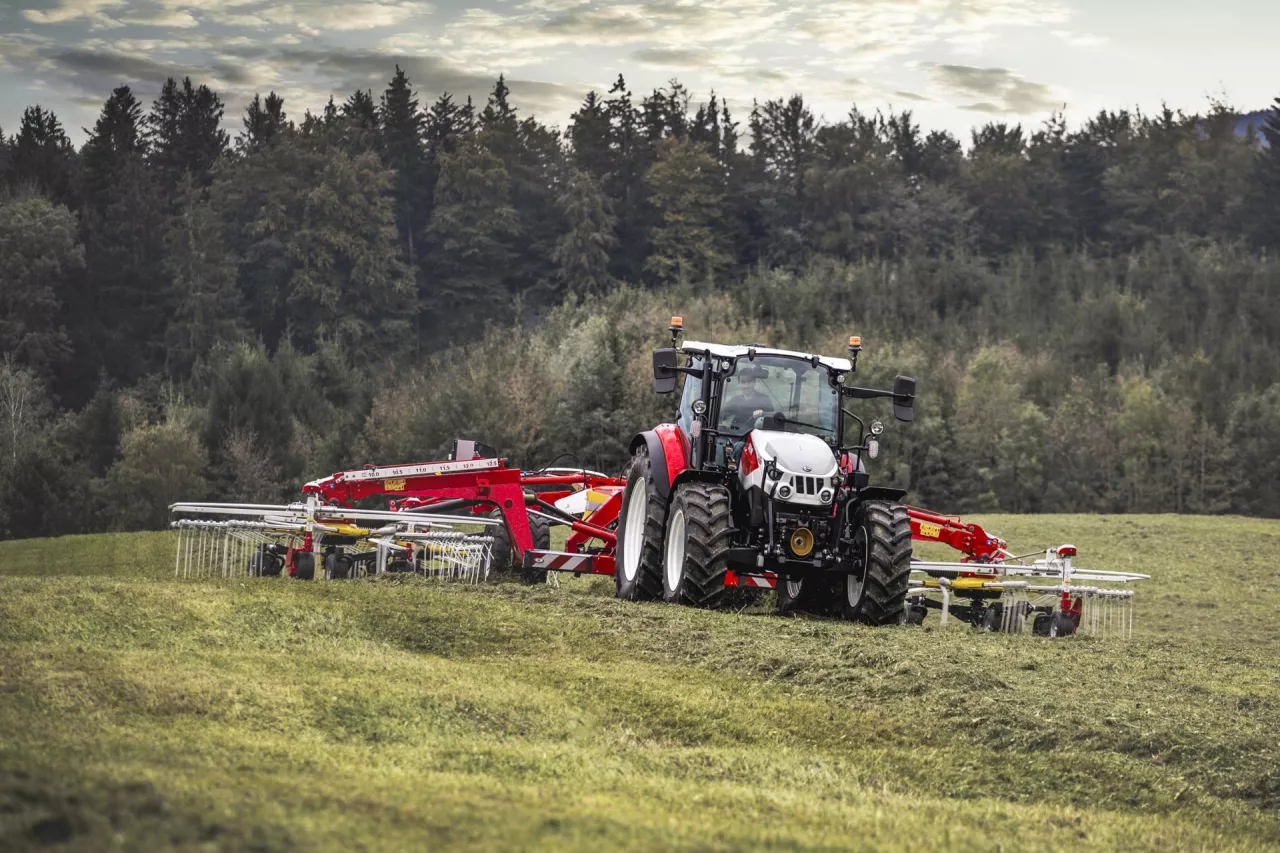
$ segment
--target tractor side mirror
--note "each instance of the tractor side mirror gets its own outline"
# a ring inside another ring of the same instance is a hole
[[[677,356],[674,348],[663,348],[653,351],[654,392],[658,394],[666,394],[675,391],[677,380]]]
[[[899,374],[895,379],[893,391],[894,413],[897,420],[904,422],[912,422],[914,417],[915,379],[908,377]]]

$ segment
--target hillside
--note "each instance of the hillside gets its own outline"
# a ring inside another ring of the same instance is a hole
[[[1280,521],[1163,516],[1000,516],[979,519],[1019,546],[1075,541],[1086,565],[1151,572],[1157,578],[1141,587],[1134,640],[1007,638],[957,626],[874,630],[829,620],[777,618],[761,608],[722,614],[616,602],[603,579],[566,580],[560,589],[501,584],[476,589],[414,580],[175,582],[168,533],[0,542],[0,849],[150,849],[305,850],[502,849],[1255,850],[1280,848],[1280,783],[1274,733],[1280,725],[1280,640],[1270,619],[1280,602],[1280,580],[1268,555],[1280,540]]]

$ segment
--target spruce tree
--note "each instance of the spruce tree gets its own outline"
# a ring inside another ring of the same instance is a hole
[[[84,148],[86,179],[86,202],[82,216],[88,274],[68,307],[69,324],[77,350],[83,357],[74,366],[80,370],[73,380],[85,395],[91,393],[102,369],[111,377],[129,382],[160,367],[164,362],[163,330],[169,316],[168,285],[163,266],[163,236],[168,205],[146,160],[150,152],[142,108],[128,87],[120,87],[108,98]]]
[[[244,131],[237,141],[238,148],[243,151],[255,146],[268,144],[280,134],[292,129],[292,124],[288,122],[283,99],[272,90],[264,101],[257,93],[246,108],[243,119]]]
[[[591,173],[598,180],[603,179],[613,171],[614,159],[610,144],[610,122],[606,106],[592,90],[587,95],[579,109],[571,116],[566,138],[570,145],[574,164],[578,168]]]
[[[171,282],[173,311],[164,332],[167,372],[174,377],[183,377],[217,345],[234,342],[244,337],[234,258],[225,247],[220,221],[191,177],[187,175],[179,186],[180,200],[176,215],[169,220],[165,237],[165,270]]]
[[[184,174],[190,174],[201,188],[208,186],[213,165],[229,148],[229,137],[221,128],[224,109],[220,98],[204,84],[195,86],[189,77],[185,77],[180,86],[172,77],[166,81],[147,119],[152,164],[156,167],[166,188],[175,189]]]
[[[488,317],[502,316],[510,302],[509,277],[513,254],[509,243],[519,227],[518,215],[510,202],[510,178],[500,159],[477,143],[463,145],[455,154],[442,154],[432,217],[428,230],[430,247],[425,267],[429,274],[427,304],[428,316],[437,323],[437,331],[472,332]]]
[[[1246,232],[1254,245],[1272,250],[1280,250],[1280,167],[1280,97],[1277,98],[1261,130],[1264,145],[1260,146],[1254,158],[1250,188],[1245,200],[1243,212]]]
[[[54,113],[37,105],[24,109],[18,132],[12,142],[12,167],[16,184],[30,186],[58,203],[76,206],[73,190],[73,177],[75,152],[58,118]]]
[[[415,239],[418,232],[426,223],[424,188],[426,160],[422,141],[425,119],[407,76],[397,64],[395,74],[382,97],[378,117],[381,130],[381,150],[384,164],[394,171],[394,185],[397,228],[405,255],[413,266],[417,261]]]
[[[610,250],[617,244],[615,232],[617,221],[611,211],[609,201],[599,183],[591,173],[576,169],[571,175],[558,201],[569,228],[558,241],[553,256],[559,282],[566,292],[577,295],[603,292],[613,283],[608,271]]]
[[[677,281],[712,282],[730,260],[721,224],[724,215],[723,196],[717,162],[701,146],[687,139],[672,138],[663,141],[658,161],[648,172],[646,179],[651,201],[659,219],[651,234],[652,249],[645,265],[646,271],[658,283],[672,283]]]

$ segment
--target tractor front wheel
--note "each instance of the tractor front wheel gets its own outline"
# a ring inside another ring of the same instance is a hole
[[[634,458],[628,474],[619,519],[617,534],[615,585],[617,598],[632,601],[655,600],[662,596],[663,542],[667,519],[667,506],[656,485],[655,476],[667,476],[665,471],[655,473],[647,449],[641,449]]]
[[[669,602],[710,609],[719,609],[724,604],[731,527],[729,491],[724,487],[705,483],[691,482],[679,486],[672,501],[668,516],[663,565],[664,599]]]
[[[911,567],[912,544],[910,523],[906,508],[900,505],[881,501],[866,501],[857,508],[849,573],[841,576],[833,591],[837,612],[845,618],[879,626],[897,624],[903,621],[906,596]]]

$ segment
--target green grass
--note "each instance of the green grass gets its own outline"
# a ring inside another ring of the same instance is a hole
[[[300,583],[287,580],[175,581],[168,533],[0,543],[0,848],[306,850],[506,849],[1227,850],[1279,849],[1280,641],[1271,618],[1280,603],[1280,576],[1271,565],[1280,523],[1226,518],[1048,516],[980,519],[1017,545],[1077,543],[1083,565],[1150,572],[1156,579],[1141,586],[1134,640],[1011,638],[955,627],[872,629],[828,620],[777,618],[758,608],[730,614],[616,602],[603,579],[566,579],[561,588],[443,586],[411,579]]]

